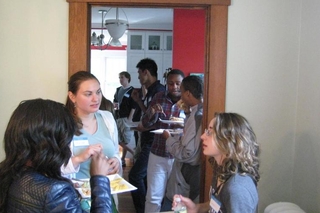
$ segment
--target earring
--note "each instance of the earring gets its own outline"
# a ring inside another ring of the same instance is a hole
[[[76,102],[74,102],[74,108],[76,108]]]

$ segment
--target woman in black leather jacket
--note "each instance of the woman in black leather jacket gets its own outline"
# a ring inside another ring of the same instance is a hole
[[[79,197],[71,182],[61,176],[60,166],[66,164],[71,156],[71,152],[69,146],[75,131],[75,124],[71,114],[62,104],[49,100],[35,99],[21,102],[17,109],[13,112],[4,135],[4,141],[6,157],[0,164],[0,212],[21,212],[25,213],[30,212],[82,212]],[[109,165],[104,155],[100,153],[93,156],[90,171],[91,177],[90,181],[91,189],[91,212],[98,212],[111,213],[111,204],[110,185],[109,180],[106,176]]]

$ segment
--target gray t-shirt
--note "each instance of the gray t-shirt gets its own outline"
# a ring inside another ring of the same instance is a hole
[[[215,195],[217,200],[221,201],[221,205],[219,213],[255,213],[257,208],[258,200],[258,195],[257,188],[252,178],[248,175],[244,176],[238,174],[234,174],[236,175],[231,176],[222,187],[219,193]],[[216,213],[211,207],[209,212]]]

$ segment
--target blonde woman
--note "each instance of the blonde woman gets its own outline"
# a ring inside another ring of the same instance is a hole
[[[190,199],[177,194],[173,198],[180,197],[187,207],[187,213],[194,213],[208,212],[217,213],[221,212],[226,213],[255,213],[257,208],[258,200],[257,183],[260,179],[259,170],[259,146],[256,140],[256,136],[247,120],[241,115],[234,113],[216,113],[214,117],[210,122],[208,127],[200,138],[203,140],[203,154],[213,157],[212,161],[214,170],[214,175],[210,192],[210,201],[206,203],[194,204]],[[177,204],[173,202],[173,208]]]

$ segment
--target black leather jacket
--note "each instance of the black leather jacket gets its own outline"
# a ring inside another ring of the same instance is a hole
[[[85,212],[81,209],[80,200],[78,195],[72,184],[66,181],[58,180],[44,176],[38,173],[30,171],[28,171],[23,174],[21,178],[13,182],[10,187],[8,194],[7,212],[23,213],[36,212],[48,212],[52,213],[55,212],[59,213],[66,212],[74,213]],[[90,179],[91,191],[91,212],[104,213],[111,213],[112,211],[109,179],[104,176],[94,176]]]

